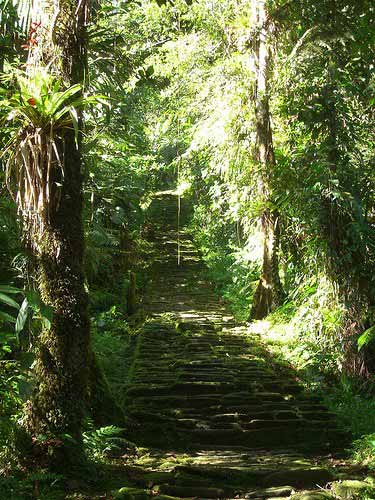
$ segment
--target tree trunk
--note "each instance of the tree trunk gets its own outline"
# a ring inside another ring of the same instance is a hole
[[[356,233],[348,231],[353,219],[352,215],[342,210],[337,201],[325,196],[322,200],[321,227],[328,245],[327,262],[327,272],[330,278],[337,286],[340,300],[346,307],[343,330],[343,341],[344,359],[343,368],[348,375],[369,379],[375,371],[375,350],[372,344],[365,346],[358,352],[357,337],[372,325],[366,325],[366,314],[373,306],[373,295],[366,275],[372,271],[367,266],[367,248],[358,246]],[[353,191],[353,186],[346,184],[345,173],[341,170],[343,161],[340,157],[339,140],[338,135],[340,123],[335,101],[337,89],[335,67],[332,62],[328,68],[327,83],[323,90],[323,101],[325,105],[327,141],[327,157],[329,168],[329,184],[333,179],[338,181],[355,197],[359,197],[358,192]],[[350,261],[346,260],[350,254]]]
[[[81,441],[81,428],[87,402],[90,350],[90,331],[88,311],[88,299],[84,284],[83,264],[84,246],[84,235],[82,217],[83,200],[82,191],[82,163],[80,151],[80,138],[76,139],[74,131],[68,129],[56,141],[59,159],[63,162],[64,174],[62,178],[55,177],[62,185],[59,197],[60,202],[51,206],[47,213],[39,213],[41,231],[25,222],[27,237],[39,269],[39,287],[43,301],[53,309],[53,318],[50,330],[45,328],[38,339],[35,368],[35,389],[32,399],[28,402],[25,421],[27,430],[33,435],[43,434],[57,436],[70,435],[78,445]],[[86,65],[86,44],[85,27],[88,6],[85,0],[62,0],[57,3],[39,0],[33,3],[32,19],[42,24],[35,47],[30,50],[28,64],[29,69],[49,64],[51,72],[62,76],[67,86],[82,82]],[[71,459],[76,455],[67,453],[71,448],[61,440],[55,440],[54,456],[64,460]],[[74,448],[79,451],[80,446]]]
[[[280,238],[280,234],[279,221],[276,213],[266,209],[262,216],[262,226],[264,238],[263,247],[263,257],[262,274],[253,299],[253,304],[251,314],[251,319],[262,319],[267,316],[270,312],[280,305],[283,294],[282,286],[279,277],[279,268],[278,253]]]
[[[270,51],[269,43],[270,29],[267,20],[265,0],[253,0],[253,9],[258,35],[255,53],[256,67],[256,84],[255,107],[256,129],[256,161],[261,165],[261,176],[259,184],[259,191],[266,205],[269,199],[268,177],[275,163],[269,105],[269,95]],[[278,214],[267,207],[261,217],[262,230],[264,235],[263,250],[263,261],[261,278],[254,296],[251,314],[251,319],[262,319],[281,303],[282,297],[282,289],[279,274],[278,254],[280,235],[280,227]]]

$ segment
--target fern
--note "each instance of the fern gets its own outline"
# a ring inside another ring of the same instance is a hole
[[[83,439],[84,445],[88,454],[96,458],[102,458],[107,455],[114,454],[118,454],[118,452],[125,452],[131,450],[133,453],[136,448],[134,444],[122,437],[124,429],[111,425],[88,431],[83,433]]]

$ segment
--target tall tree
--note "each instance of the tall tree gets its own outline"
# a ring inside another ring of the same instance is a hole
[[[84,237],[82,218],[82,193],[81,118],[74,104],[79,101],[86,70],[86,29],[90,0],[63,0],[59,1],[35,0],[32,7],[30,32],[27,44],[29,51],[26,74],[30,90],[37,89],[36,81],[45,81],[40,93],[22,102],[30,119],[20,134],[18,149],[12,157],[12,176],[8,182],[17,190],[17,200],[23,221],[27,244],[39,270],[38,286],[44,303],[52,308],[53,314],[50,329],[45,327],[37,341],[35,369],[35,389],[26,409],[25,424],[28,431],[35,436],[39,434],[58,436],[69,435],[79,443],[87,396],[90,352],[90,333],[87,294],[85,290],[83,269]],[[43,122],[47,112],[46,102],[57,102],[54,117]],[[61,440],[54,440],[60,444],[54,455],[58,460],[66,449]],[[70,108],[59,122],[57,118],[63,104]]]
[[[259,187],[259,193],[263,200],[265,208],[261,217],[261,222],[263,234],[263,256],[262,273],[254,297],[251,315],[252,319],[262,319],[281,303],[282,289],[279,275],[278,254],[280,235],[279,215],[268,206],[270,195],[268,181],[271,171],[275,164],[269,101],[269,86],[271,66],[271,52],[270,41],[272,25],[267,15],[266,0],[253,0],[252,4],[256,38],[254,55],[256,72],[255,91],[256,148],[256,160],[261,168]]]

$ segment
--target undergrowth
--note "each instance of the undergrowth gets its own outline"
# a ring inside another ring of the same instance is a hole
[[[215,225],[210,219],[214,217],[208,208],[202,205],[195,208],[194,215],[190,228],[194,236],[195,242],[201,253],[203,259],[207,266],[207,276],[216,286],[218,292],[225,300],[233,315],[240,321],[247,321],[253,297],[259,277],[259,251],[254,234],[248,238],[246,244],[229,237],[231,225],[227,220],[215,219]]]
[[[136,329],[130,326],[126,318],[119,305],[114,305],[108,311],[102,312],[97,314],[92,323],[93,337],[93,348],[102,370],[103,370],[115,399],[119,406],[123,408],[125,389],[127,382],[131,365],[132,354],[135,346],[136,333]]]
[[[287,300],[264,320],[248,323],[249,330],[262,336],[274,356],[282,363],[288,363],[293,366],[306,389],[320,395],[329,409],[337,415],[338,425],[352,436],[352,443],[349,452],[353,462],[364,465],[375,471],[375,413],[374,388],[372,380],[365,382],[345,376],[344,363],[344,339],[342,334],[346,308],[337,298],[334,285],[321,273],[310,278],[306,278],[289,291]],[[215,247],[215,240],[208,241],[208,232],[202,227],[195,232],[197,245],[203,253],[210,279],[216,283],[220,295],[226,299],[237,320],[243,321],[248,319],[254,287],[257,275],[257,269],[248,265],[251,260],[250,249],[225,252],[223,247]]]
[[[375,415],[374,386],[371,380],[365,382],[345,375],[344,364],[344,348],[341,333],[346,308],[336,299],[333,287],[322,275],[318,279],[304,282],[294,293],[290,300],[285,303],[264,320],[252,323],[249,328],[256,333],[260,333],[275,356],[292,364],[307,389],[320,395],[329,409],[337,415],[338,425],[352,436],[353,440],[349,452],[353,462],[375,469]]]

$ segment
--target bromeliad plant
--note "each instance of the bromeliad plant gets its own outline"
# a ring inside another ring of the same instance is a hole
[[[9,140],[1,155],[6,157],[6,182],[29,229],[35,234],[41,234],[45,223],[49,222],[51,213],[58,211],[64,179],[64,158],[59,151],[64,150],[56,145],[64,141],[64,135],[69,131],[74,132],[77,144],[79,135],[79,111],[91,104],[100,102],[106,104],[102,96],[84,96],[81,84],[74,85],[66,89],[61,79],[52,75],[47,68],[38,67],[27,73],[18,71],[11,76],[3,77],[3,81],[13,79],[14,90],[10,97],[6,97],[6,90],[1,90],[3,98],[0,102],[0,125],[9,127],[11,131]]]

